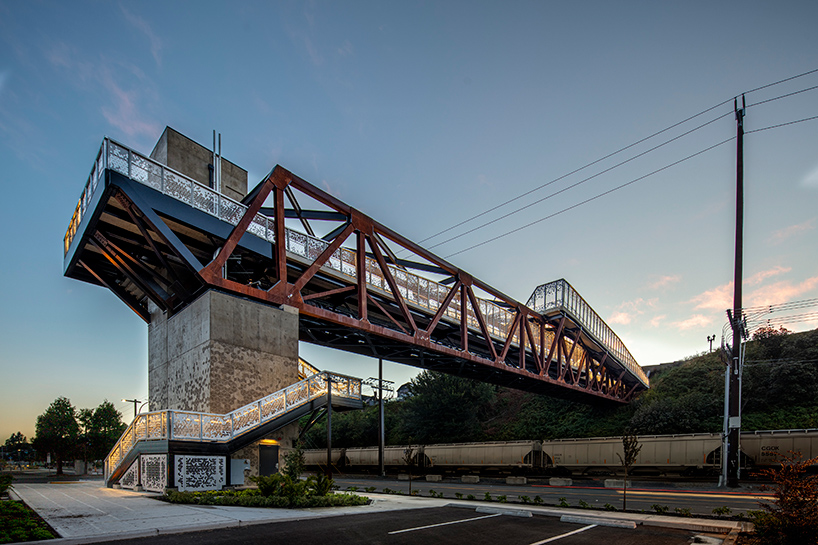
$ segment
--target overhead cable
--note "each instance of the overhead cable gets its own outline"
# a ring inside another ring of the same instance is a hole
[[[444,258],[447,259],[497,240],[547,220],[619,190],[695,157],[729,142],[734,140],[733,136],[722,141],[676,161],[665,166],[606,191],[549,215],[476,244],[464,249],[448,255]]]

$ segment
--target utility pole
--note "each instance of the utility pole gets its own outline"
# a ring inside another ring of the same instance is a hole
[[[737,127],[736,146],[736,218],[734,284],[734,295],[731,322],[733,338],[728,380],[729,392],[727,417],[726,466],[726,486],[733,488],[738,487],[739,469],[740,407],[740,371],[742,328],[742,289],[743,247],[743,208],[744,194],[743,171],[743,143],[744,129],[743,122],[746,104],[742,95],[742,109],[738,108],[737,97],[734,101],[734,108]]]
[[[379,377],[378,381],[379,387],[379,444],[378,455],[379,475],[385,478],[384,452],[385,448],[384,410],[383,383],[383,361],[379,357]]]
[[[331,375],[327,372],[327,379],[326,383],[327,387],[327,464],[325,473],[328,478],[332,478],[332,380]]]

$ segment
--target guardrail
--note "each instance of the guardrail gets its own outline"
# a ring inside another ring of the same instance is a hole
[[[111,139],[105,137],[64,238],[64,251],[67,253],[104,170],[109,169],[236,226],[247,210],[246,206],[198,182]],[[618,359],[646,385],[648,380],[621,341],[569,285],[562,298],[576,320],[589,319],[590,323],[581,322],[614,357]],[[388,263],[390,272],[407,303],[434,314],[444,302],[451,288]],[[503,343],[514,323],[516,313],[487,300],[478,298],[477,302],[489,333]],[[285,232],[286,251],[312,264],[331,243],[319,238],[287,228]],[[357,283],[356,251],[342,247],[337,249],[322,268],[347,278],[350,283]],[[366,257],[366,282],[373,289],[389,295],[391,290],[376,260]],[[275,242],[273,220],[258,212],[248,228],[248,232],[271,243]],[[548,329],[543,333],[539,324],[531,324],[533,341],[540,354],[543,349],[539,341],[544,338],[549,347],[554,335]],[[460,322],[461,311],[459,299],[455,298],[444,312],[444,317]],[[467,325],[474,331],[480,331],[479,322],[472,309],[467,309]],[[581,350],[576,350],[571,365],[577,366],[582,356]],[[519,347],[519,335],[515,330],[512,334],[512,344]]]
[[[604,347],[636,377],[645,385],[648,386],[648,378],[627,349],[622,341],[604,321],[566,280],[560,279],[537,287],[527,302],[527,306],[540,313],[545,313],[551,310],[559,310],[568,314],[576,323],[581,324],[585,332],[594,338],[600,345]]]
[[[227,442],[316,398],[327,394],[327,382],[330,381],[332,396],[361,400],[361,379],[333,373],[321,372],[224,415],[189,411],[169,410],[139,414],[127,428],[105,459],[105,480],[111,475],[137,443],[142,441],[163,440],[176,440],[206,442]]]

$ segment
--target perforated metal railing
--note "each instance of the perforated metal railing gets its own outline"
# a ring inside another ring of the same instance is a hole
[[[527,306],[540,313],[546,313],[552,310],[560,310],[570,315],[578,324],[582,324],[585,332],[596,339],[598,343],[608,349],[611,354],[629,369],[631,373],[644,384],[648,384],[648,378],[620,339],[604,321],[566,280],[560,279],[537,287],[527,302]]]
[[[64,251],[67,253],[105,169],[110,169],[233,225],[237,225],[248,207],[109,138],[105,138],[73,215],[64,239]],[[619,359],[642,383],[647,384],[646,376],[618,338],[569,285],[561,300],[570,306],[574,318],[580,321],[615,358]],[[388,263],[389,270],[407,304],[434,314],[444,302],[451,288]],[[322,239],[287,228],[285,232],[287,256],[313,263],[330,244]],[[479,297],[477,301],[490,335],[503,342],[515,319],[515,312]],[[357,278],[356,255],[354,251],[342,247],[336,250],[322,269],[356,284]],[[366,282],[370,288],[389,295],[390,288],[376,260],[366,257]],[[255,216],[248,229],[251,234],[270,242],[275,242],[273,221],[260,213]],[[553,342],[553,334],[549,329],[542,333],[540,324],[532,323],[532,340],[539,353]],[[444,316],[459,322],[461,312],[459,298],[454,298],[444,312]],[[479,323],[472,309],[467,308],[467,325],[474,331],[480,331]],[[577,367],[585,353],[578,347],[573,353],[571,365]],[[519,347],[519,337],[516,331],[512,333],[512,344]]]
[[[333,397],[361,400],[361,380],[340,374],[321,372],[224,415],[188,411],[170,410],[139,414],[122,435],[105,460],[105,476],[106,480],[139,442],[158,440],[176,440],[202,442],[228,442],[316,398],[327,394],[328,376],[331,383]]]

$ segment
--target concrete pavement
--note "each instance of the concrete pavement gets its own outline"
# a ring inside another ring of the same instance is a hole
[[[556,516],[568,515],[599,518],[600,522],[629,520],[638,524],[719,533],[737,532],[741,527],[740,522],[638,514],[592,511],[579,509],[524,506],[381,494],[366,494],[374,501],[366,506],[332,508],[288,509],[251,508],[228,506],[202,506],[171,504],[155,500],[156,494],[104,488],[99,480],[53,483],[22,483],[14,485],[12,493],[31,507],[59,533],[62,539],[48,542],[67,544],[96,542],[209,529],[225,528],[292,520],[304,520],[315,518],[454,505],[474,508],[487,506],[530,511],[537,514]]]

